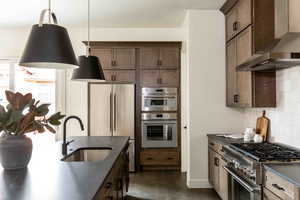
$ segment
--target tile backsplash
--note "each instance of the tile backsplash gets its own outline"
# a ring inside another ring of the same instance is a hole
[[[276,80],[277,88],[277,108],[271,108],[262,109],[264,108],[245,109],[245,119],[244,123],[245,127],[255,127],[257,118],[262,115],[262,110],[266,110],[266,116],[270,119],[270,123],[269,142],[278,142],[294,146],[300,148],[300,67],[296,67],[277,71],[277,82]]]

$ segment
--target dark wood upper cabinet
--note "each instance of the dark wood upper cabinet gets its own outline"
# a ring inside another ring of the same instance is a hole
[[[113,64],[113,68],[128,69],[134,69],[135,67],[135,49],[133,48],[115,48],[113,49],[114,51]]]
[[[111,69],[112,67],[113,53],[113,49],[109,48],[97,49],[99,48],[92,48],[91,51],[91,55],[97,56],[100,62],[103,69]]]
[[[155,48],[148,47],[150,48],[141,48],[140,51],[140,67],[143,68],[157,68],[159,65],[160,54],[160,50],[161,49],[153,47]]]
[[[160,78],[160,86],[174,87],[178,87],[180,84],[179,71],[177,70],[160,70],[159,76]]]
[[[135,83],[136,79],[136,71],[134,70],[104,70],[105,80],[109,82],[124,83]]]
[[[237,95],[236,80],[237,76],[236,73],[237,73],[235,69],[237,65],[236,64],[236,40],[231,40],[228,44],[227,42],[226,53],[226,102],[227,106],[234,106],[236,102],[236,96],[234,95]]]
[[[141,48],[140,51],[140,64],[141,68],[148,69],[155,68],[174,69],[178,68],[180,59],[179,56],[179,48],[158,48],[154,47],[156,48]]]
[[[102,66],[103,69],[135,69],[135,48],[93,48],[92,47],[91,54],[98,57]]]
[[[179,66],[180,57],[179,53],[179,49],[177,48],[161,48],[160,51],[160,62],[159,60],[160,67],[165,69],[168,68],[178,68]]]
[[[142,87],[143,86],[146,87],[144,86],[154,87],[159,86],[159,81],[160,83],[159,79],[160,75],[159,74],[159,70],[141,70],[140,75],[140,81],[141,79],[140,83]]]
[[[276,107],[276,73],[272,71],[268,72],[242,72],[236,71],[236,66],[248,59],[253,55],[252,40],[252,27],[250,26],[227,43],[226,54],[226,97],[226,105],[230,107]]]
[[[252,0],[239,0],[236,6],[237,17],[236,26],[237,32],[239,32],[243,30],[251,24],[252,24]]]
[[[274,0],[228,0],[221,9],[224,13],[226,17],[226,38],[227,42],[232,39],[239,34],[248,27],[252,25],[253,49],[253,53],[259,53],[263,51],[272,45],[275,39],[275,26],[274,19],[275,5]],[[231,8],[223,8],[227,6],[225,5],[232,6]]]

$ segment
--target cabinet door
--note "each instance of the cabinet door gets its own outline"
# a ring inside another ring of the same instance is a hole
[[[179,49],[177,48],[161,48],[160,51],[160,59],[159,64],[162,69],[165,68],[178,68],[179,66]]]
[[[208,151],[208,169],[209,173],[208,175],[209,182],[213,187],[214,185],[214,152],[213,150],[209,148]]]
[[[159,83],[161,86],[174,87],[178,87],[179,85],[180,80],[179,79],[179,71],[177,70],[160,70],[160,78]]]
[[[135,69],[135,49],[133,48],[115,48],[114,51],[114,58],[113,66],[114,68],[125,69]]]
[[[135,72],[136,74],[135,70],[116,70],[115,73],[115,81],[120,83],[124,82],[129,83],[127,82],[131,83],[130,82],[134,83],[135,81]]]
[[[154,86],[152,87],[160,86],[160,82],[159,79],[160,81],[159,74],[159,70],[141,70],[140,75],[141,81],[140,79],[141,86]]]
[[[223,168],[226,166],[226,162],[222,159],[220,159],[219,172],[219,195],[220,195],[222,200],[228,200],[228,195],[229,195],[228,191],[229,177],[228,172]]]
[[[103,70],[105,78],[105,81],[110,81],[108,82],[113,81],[115,80],[115,74],[114,70]]]
[[[109,48],[107,49],[91,49],[91,55],[97,56],[101,64],[103,69],[110,69],[112,68],[113,54],[113,49],[109,49]]]
[[[252,103],[252,87],[251,72],[238,72],[237,75],[237,84],[238,92],[237,90],[238,96],[238,104],[242,107],[251,107]],[[237,65],[244,63],[244,62],[252,56],[252,27],[250,26],[236,37],[237,55]]]
[[[158,48],[141,48],[140,51],[140,67],[143,68],[157,68],[159,63],[160,55],[160,49]]]
[[[220,188],[219,175],[220,177],[219,170],[220,162],[220,158],[218,154],[214,152],[214,160],[213,175],[214,173],[213,178],[213,182],[214,188],[219,195],[220,192]]]
[[[234,39],[227,44],[226,57],[226,102],[227,106],[231,106],[235,105],[235,95],[237,94],[236,87],[236,40]]]
[[[90,84],[89,89],[90,89],[89,108],[89,129],[91,136],[112,136],[112,108],[111,110],[112,104],[112,88],[110,84]]]
[[[237,12],[235,8],[235,6],[226,16],[226,41],[230,40],[237,32],[237,28],[235,24],[236,24],[237,18]]]
[[[236,6],[237,12],[237,32],[239,32],[246,28],[248,26],[252,23],[252,8],[251,3],[252,5],[252,0],[239,0]]]

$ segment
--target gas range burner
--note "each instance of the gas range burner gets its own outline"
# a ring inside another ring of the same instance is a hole
[[[260,162],[269,161],[276,161],[287,162],[300,159],[300,151],[291,148],[286,146],[272,143],[234,143],[230,145],[230,146],[236,150],[247,155]]]

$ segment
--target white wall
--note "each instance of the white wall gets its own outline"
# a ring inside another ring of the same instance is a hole
[[[272,142],[278,142],[283,143],[294,146],[300,148],[300,136],[299,132],[300,128],[300,73],[300,67],[293,68],[277,71],[276,81],[277,95],[277,107],[270,109],[265,109],[267,113],[266,115],[270,120],[270,133],[269,140]],[[247,109],[245,117],[245,127],[256,127],[256,119],[261,116],[263,109]]]
[[[243,123],[238,122],[242,122],[243,112],[238,110],[230,109],[225,106],[225,49],[224,16],[218,11],[212,11],[190,10],[188,12],[186,21],[188,30],[186,37],[187,43],[188,87],[188,159],[188,166],[187,185],[192,188],[199,187],[209,187],[208,180],[208,158],[207,153],[208,147],[206,134],[210,133],[231,132],[240,132],[243,128]]]

